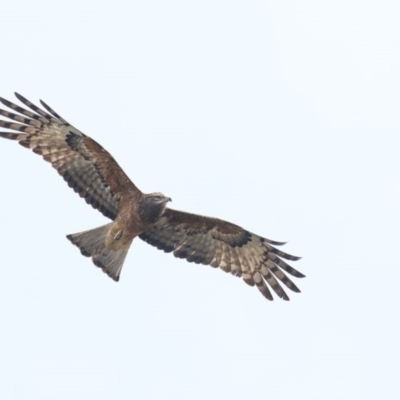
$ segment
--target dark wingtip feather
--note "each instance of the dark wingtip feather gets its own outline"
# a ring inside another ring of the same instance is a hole
[[[28,100],[27,99],[23,97],[23,96],[16,92],[14,92],[14,93],[18,100],[19,100],[24,103]]]
[[[0,137],[7,139],[13,140],[17,140],[19,136],[20,135],[14,132],[0,132]]]
[[[9,105],[7,104],[11,103],[7,100],[1,97],[0,98],[0,102],[7,106]]]
[[[53,109],[42,100],[40,100],[40,102],[45,109],[51,114],[62,122],[67,125],[71,125],[63,118]]]
[[[43,107],[47,109],[47,111],[49,111],[51,113],[55,112],[53,111],[51,107],[47,105],[44,101],[40,99],[41,100],[39,100]]]
[[[264,294],[264,293],[261,292],[261,293],[264,297],[265,298],[269,301],[274,301],[274,297],[273,299],[272,294],[270,298],[269,296]]]
[[[264,241],[269,244],[278,246],[282,246],[286,244],[287,244],[287,242],[283,242],[275,241],[269,239],[265,239],[264,237]]]
[[[284,290],[283,293],[277,293],[274,289],[274,294],[278,296],[281,300],[288,301],[290,301],[290,297],[289,297]]]
[[[268,250],[275,254],[277,256],[290,261],[297,261],[301,259],[303,257],[296,256],[283,252],[280,250],[273,248],[269,249]]]
[[[286,259],[289,259],[291,261],[297,261],[301,259],[302,259],[302,257],[290,255],[291,254],[287,254],[288,257],[291,257]]]
[[[42,100],[39,100],[42,105],[48,112],[56,117],[56,118],[61,119],[61,117],[49,106]]]

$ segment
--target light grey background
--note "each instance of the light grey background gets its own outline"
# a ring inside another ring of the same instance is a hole
[[[1,96],[14,100],[15,90],[37,103],[41,97],[71,123],[109,149],[134,182],[144,191],[163,191],[173,197],[172,207],[226,219],[273,240],[290,240],[283,250],[305,257],[293,265],[308,276],[296,281],[303,293],[291,295],[291,302],[269,302],[242,281],[210,267],[189,264],[136,240],[127,258],[120,283],[115,284],[65,239],[65,235],[105,224],[106,220],[75,194],[46,162],[9,140],[0,142],[1,209],[0,350],[0,398],[21,400],[240,399],[400,399],[399,301],[400,257],[399,241],[400,175],[399,148],[400,116],[400,43],[399,10],[397,1],[171,1],[55,2],[22,0],[1,4]]]

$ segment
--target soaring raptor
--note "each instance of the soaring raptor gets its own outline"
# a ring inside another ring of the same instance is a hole
[[[41,100],[44,111],[16,92],[16,96],[27,108],[22,107],[2,98],[0,102],[15,112],[0,110],[0,114],[12,121],[0,120],[0,126],[8,131],[0,132],[1,137],[13,140],[39,154],[55,168],[73,190],[79,194],[89,204],[113,222],[88,231],[67,235],[68,239],[79,248],[83,255],[92,258],[94,264],[100,268],[114,280],[118,281],[125,258],[133,239],[137,237],[165,252],[173,252],[174,256],[193,262],[219,268],[243,279],[249,286],[256,286],[267,299],[273,300],[270,288],[282,299],[290,300],[280,283],[295,292],[300,292],[296,285],[288,278],[287,274],[300,278],[305,276],[289,265],[285,260],[295,261],[299,259],[273,247],[285,244],[261,237],[231,223],[222,220],[174,210],[166,207],[171,198],[159,193],[144,194],[135,186],[110,154],[96,142],[71,125]]]

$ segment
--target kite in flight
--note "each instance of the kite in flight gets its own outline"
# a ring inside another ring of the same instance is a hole
[[[53,166],[73,190],[79,194],[89,204],[113,221],[94,229],[66,236],[79,249],[83,255],[92,258],[94,264],[100,268],[114,280],[118,282],[124,261],[132,241],[136,237],[165,252],[173,252],[174,256],[186,259],[187,261],[219,268],[243,279],[248,285],[257,287],[268,300],[273,300],[270,288],[282,299],[289,300],[288,296],[283,289],[281,283],[294,292],[301,292],[285,273],[300,278],[305,276],[288,264],[285,260],[295,261],[300,258],[288,254],[273,247],[285,244],[261,237],[231,223],[222,220],[174,210],[166,207],[171,198],[159,193],[144,194],[135,186],[110,154],[96,142],[72,126],[41,100],[44,111],[16,92],[16,96],[27,108],[22,107],[2,98],[0,102],[17,113],[0,109],[0,114],[12,121],[0,120],[0,127],[9,131],[0,131],[0,137],[18,141],[21,145],[30,149],[41,156]]]

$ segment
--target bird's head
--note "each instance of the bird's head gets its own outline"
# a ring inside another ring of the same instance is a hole
[[[170,197],[158,192],[154,192],[156,193],[145,194],[141,200],[139,204],[139,212],[140,216],[145,222],[154,223],[160,218],[165,209],[168,202],[172,201]]]

